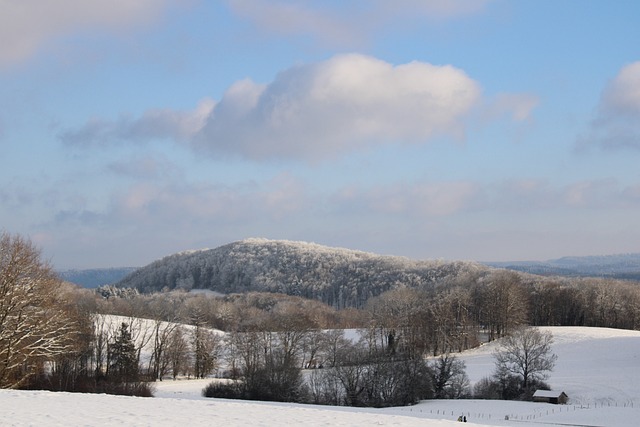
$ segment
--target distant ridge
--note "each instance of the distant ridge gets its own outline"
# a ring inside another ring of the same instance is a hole
[[[86,269],[80,270],[66,270],[58,272],[61,279],[87,288],[94,288],[109,284],[113,284],[119,281],[127,275],[136,270],[136,267],[123,267],[119,268]]]
[[[314,243],[259,239],[254,238],[232,243],[213,249],[183,252],[165,257],[133,272],[118,282],[118,286],[135,288],[142,292],[152,292],[176,289],[208,289],[225,294],[254,291],[282,293],[320,300],[335,307],[360,307],[370,298],[398,286],[421,287],[434,286],[457,278],[462,274],[485,274],[490,268],[474,262],[418,261],[402,257],[377,255],[360,251],[323,246]]]
[[[502,268],[534,274],[549,276],[555,275],[559,276],[578,277],[598,277],[640,281],[640,253],[631,253],[627,254],[608,255],[598,256],[569,256],[546,261],[494,262],[487,262],[483,264],[493,267]]]

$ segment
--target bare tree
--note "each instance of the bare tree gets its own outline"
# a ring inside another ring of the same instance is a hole
[[[367,368],[365,362],[369,357],[368,353],[365,349],[354,346],[343,349],[338,359],[339,361],[331,372],[342,387],[343,391],[342,398],[346,406],[364,406],[364,398],[363,394],[366,389],[365,378],[364,378]]]
[[[150,326],[146,319],[144,319],[135,316],[133,312],[126,321],[130,326],[131,337],[136,349],[135,356],[136,354],[136,363],[140,366],[142,351],[149,344],[154,335],[154,328]]]
[[[371,317],[367,334],[371,349],[375,351],[384,350],[391,354],[400,353],[414,355],[421,355],[426,351],[429,325],[425,321],[428,317],[424,294],[414,289],[399,287],[371,299],[366,306]]]
[[[460,398],[469,393],[469,387],[470,385],[468,377],[465,371],[466,367],[464,361],[460,360],[448,353],[441,356],[434,363],[431,368],[433,385],[435,395],[434,397],[440,399],[455,399]]]
[[[154,321],[153,334],[153,344],[151,356],[149,363],[150,367],[149,370],[155,380],[161,380],[165,374],[168,366],[166,354],[167,348],[170,342],[170,338],[174,331],[178,326],[178,324],[174,322],[165,322],[157,319]]]
[[[162,359],[161,371],[170,367],[174,381],[178,375],[185,372],[188,368],[189,360],[188,345],[183,327],[179,326],[171,332],[169,337],[166,350],[165,355]]]
[[[344,348],[348,347],[352,344],[344,335],[344,331],[339,329],[330,330],[325,333],[326,338],[327,342],[327,348],[326,352],[324,366],[325,364],[329,367],[335,367],[342,353]]]
[[[79,333],[79,326],[73,316],[66,309],[59,281],[49,265],[40,259],[40,253],[28,239],[3,233],[0,236],[0,387],[18,387],[23,384],[40,369],[43,363],[73,351],[75,338]]]
[[[554,367],[557,357],[552,351],[553,335],[547,331],[541,331],[537,328],[518,328],[502,340],[501,347],[494,355],[496,362],[496,372],[502,373],[502,378],[506,375],[513,375],[519,377],[521,381],[521,387],[524,391],[534,382],[546,379],[550,370]]]
[[[92,319],[93,337],[93,341],[92,345],[93,349],[93,356],[94,374],[95,378],[103,378],[106,374],[107,366],[109,365],[109,361],[107,349],[108,343],[111,339],[114,333],[107,322],[104,315],[98,315],[94,314],[91,318]]]
[[[213,372],[217,367],[221,349],[220,346],[220,339],[215,332],[202,326],[196,325],[191,332],[193,359],[193,370],[196,378],[204,378]]]
[[[283,363],[287,366],[293,366],[297,363],[300,353],[302,353],[305,341],[315,326],[305,311],[290,302],[284,301],[278,303],[273,309],[270,317],[272,329],[275,333],[276,345],[282,351]],[[273,345],[269,351],[273,352]]]
[[[492,275],[485,293],[485,305],[487,313],[486,323],[488,324],[490,331],[489,339],[492,340],[508,334],[511,330],[525,323],[527,319],[527,314],[528,294],[522,283],[521,277],[517,273],[509,271],[499,271]]]

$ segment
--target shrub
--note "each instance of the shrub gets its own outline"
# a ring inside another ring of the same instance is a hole
[[[473,397],[477,399],[497,400],[501,398],[500,386],[498,382],[487,377],[484,377],[474,385],[473,390]]]
[[[105,382],[95,391],[98,393],[103,393],[115,395],[133,396],[142,397],[153,397],[154,387],[152,383],[144,382]]]
[[[246,398],[241,388],[235,382],[231,383],[224,383],[213,381],[206,386],[202,391],[202,397],[214,398],[237,399],[246,399]]]
[[[143,397],[153,397],[155,387],[153,383],[140,381],[126,382],[107,381],[103,379],[98,379],[88,376],[78,376],[72,379],[58,374],[46,375],[43,374],[33,378],[25,385],[24,389],[73,392],[86,393],[102,393],[116,395],[121,395]]]

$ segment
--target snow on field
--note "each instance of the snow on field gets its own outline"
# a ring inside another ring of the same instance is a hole
[[[151,426],[158,427],[182,425],[269,426],[291,425],[320,426],[354,426],[367,425],[448,427],[459,425],[455,420],[463,412],[469,421],[466,425],[499,426],[531,426],[554,425],[593,426],[640,426],[640,354],[640,332],[598,328],[554,328],[544,328],[551,331],[555,338],[554,351],[558,356],[556,367],[548,381],[552,388],[565,391],[570,397],[569,405],[553,405],[538,403],[467,400],[447,401],[440,400],[426,401],[411,407],[380,409],[363,409],[209,399],[201,397],[200,392],[209,380],[162,381],[156,384],[156,398],[139,398],[98,395],[0,390],[0,425],[19,426]],[[467,365],[467,371],[472,383],[492,373],[493,367],[492,353],[495,348],[495,342],[460,355]]]

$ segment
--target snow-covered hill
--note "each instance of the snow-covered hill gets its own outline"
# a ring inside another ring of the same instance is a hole
[[[401,284],[410,287],[424,287],[455,278],[464,273],[480,274],[490,269],[475,262],[417,261],[402,257],[386,256],[339,248],[332,248],[311,243],[260,239],[248,239],[212,249],[184,252],[168,256],[135,271],[119,282],[117,286],[137,288],[141,293],[175,289],[208,289],[223,293],[234,293],[252,291],[281,293],[319,300],[338,308],[363,306],[369,297],[378,295]]]
[[[150,426],[159,427],[186,424],[190,426],[274,426],[278,425],[343,426],[384,425],[451,427],[459,425],[455,420],[463,412],[469,419],[468,425],[505,426],[575,425],[586,426],[637,426],[640,419],[640,370],[640,331],[574,327],[545,328],[555,336],[554,352],[558,355],[557,366],[548,381],[554,389],[563,390],[569,395],[570,404],[559,406],[539,403],[465,400],[450,401],[432,400],[410,407],[379,409],[366,409],[323,407],[304,405],[235,401],[201,398],[200,391],[208,381],[166,381],[157,384],[156,398],[138,398],[98,395],[0,390],[0,418],[2,425],[23,426]],[[492,343],[459,355],[467,363],[467,371],[472,381],[477,381],[493,371],[492,354],[497,344]]]

